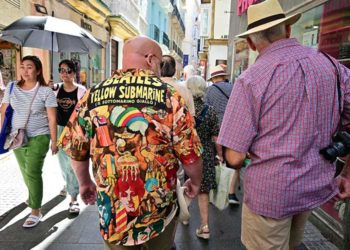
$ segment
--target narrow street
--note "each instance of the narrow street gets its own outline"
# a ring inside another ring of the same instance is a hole
[[[55,250],[68,249],[103,249],[103,243],[98,231],[97,206],[85,206],[80,201],[81,213],[78,217],[71,217],[67,211],[69,200],[58,195],[63,186],[63,182],[57,161],[56,156],[47,155],[43,170],[44,181],[43,220],[35,229],[22,229],[22,224],[30,211],[24,203],[27,197],[27,192],[13,154],[8,154],[0,156],[0,170],[2,174],[2,184],[0,188],[0,249],[8,250],[13,249],[19,250],[32,249],[51,249]],[[200,221],[197,203],[195,201],[190,205],[191,218],[188,226],[179,223],[175,239],[177,249],[238,249],[245,249],[240,240],[240,221],[241,206],[234,206],[221,211],[210,205],[210,223],[211,237],[209,241],[201,240],[196,237],[195,230]],[[308,223],[306,230],[304,245],[298,249],[337,249],[323,237],[312,224]],[[238,193],[238,197],[242,200],[242,193]]]

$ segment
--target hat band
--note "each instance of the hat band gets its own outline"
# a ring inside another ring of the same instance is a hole
[[[222,70],[221,71],[217,71],[212,73],[211,76],[212,77],[216,76],[216,75],[224,73],[225,75],[226,73],[226,72]]]
[[[278,14],[267,17],[259,20],[252,23],[247,26],[247,30],[249,30],[261,25],[274,21],[280,19],[285,18],[286,16],[285,14],[281,13],[282,14]]]

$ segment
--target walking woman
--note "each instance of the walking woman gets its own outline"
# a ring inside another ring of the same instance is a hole
[[[37,225],[42,217],[41,210],[43,191],[42,169],[45,157],[49,149],[51,138],[51,148],[52,154],[56,154],[57,150],[56,141],[57,134],[56,121],[56,110],[57,104],[55,96],[52,90],[47,85],[43,77],[42,64],[39,58],[35,56],[26,56],[21,60],[20,70],[21,80],[13,83],[9,83],[6,89],[1,108],[1,117],[4,117],[6,108],[10,104],[14,110],[12,121],[12,132],[18,129],[26,128],[26,132],[28,137],[28,144],[14,150],[14,153],[20,168],[23,178],[28,190],[29,196],[27,201],[28,205],[32,210],[30,215],[24,222],[23,227],[29,228]],[[14,84],[13,90],[10,95],[10,87]]]
[[[62,60],[59,64],[58,70],[60,74],[60,77],[63,82],[54,84],[53,89],[57,98],[58,107],[57,110],[57,122],[58,138],[59,138],[71,115],[77,103],[83,96],[86,90],[84,86],[78,84],[74,82],[74,77],[76,73],[76,68],[74,63],[70,60]],[[73,169],[72,168],[69,156],[60,148],[58,152],[59,165],[60,165],[63,177],[66,184],[65,186],[66,190],[61,190],[61,195],[65,195],[65,191],[67,191],[71,198],[69,205],[69,213],[74,214],[79,214],[80,211],[79,204],[77,201],[77,197],[79,193],[79,185]]]
[[[201,225],[196,231],[197,237],[204,239],[209,239],[210,235],[209,228],[209,193],[211,189],[215,189],[217,188],[215,172],[215,149],[218,145],[215,144],[219,131],[218,118],[212,106],[209,106],[204,103],[203,98],[206,92],[207,85],[204,79],[199,76],[192,76],[187,81],[187,86],[193,95],[195,108],[196,128],[204,149],[203,154],[203,176],[199,194],[198,197],[198,203],[201,219]],[[221,154],[218,158],[222,159]]]

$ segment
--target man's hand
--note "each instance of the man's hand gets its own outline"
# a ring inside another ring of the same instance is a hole
[[[340,175],[337,179],[337,181],[339,189],[338,197],[341,199],[343,199],[350,198],[350,177],[345,177],[347,176]]]
[[[80,192],[81,198],[86,205],[94,205],[96,201],[96,194],[97,196],[96,186],[92,180],[89,180],[91,181],[83,185],[80,185],[79,190],[80,188]]]
[[[191,179],[188,179],[184,184],[185,189],[185,193],[188,197],[192,199],[196,197],[198,194],[200,190],[200,185],[196,185],[193,183],[192,183]]]

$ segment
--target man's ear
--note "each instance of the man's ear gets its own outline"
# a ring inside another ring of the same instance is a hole
[[[152,64],[152,56],[154,55],[150,54],[148,54],[144,57],[146,57],[146,60],[147,64],[151,66]]]
[[[251,39],[252,38],[248,37],[246,39],[250,48],[254,51],[258,50],[257,49],[255,45]]]
[[[291,26],[292,25],[288,24],[285,26],[286,30],[286,38],[290,38],[291,34]]]

